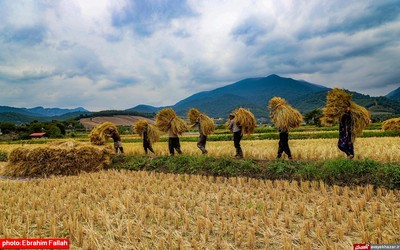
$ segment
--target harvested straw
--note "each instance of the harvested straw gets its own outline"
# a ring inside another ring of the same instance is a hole
[[[325,106],[323,109],[323,115],[321,119],[322,124],[326,125],[327,126],[331,126],[339,121],[340,119],[345,113],[350,105],[351,100],[352,96],[350,93],[348,93],[342,89],[335,88],[328,92],[327,97],[327,101]]]
[[[370,121],[370,114],[368,110],[352,101],[351,100],[350,111],[352,122],[352,130],[355,135],[359,135],[360,135],[365,127],[369,125]],[[355,136],[354,137],[351,138],[355,138]]]
[[[354,142],[355,136],[353,135],[358,135],[362,133],[363,129],[369,124],[370,120],[370,114],[368,110],[361,106],[351,101],[352,95],[344,90],[336,88],[328,92],[326,105],[323,111],[323,116],[321,119],[322,124],[329,126],[339,122],[340,119],[346,112],[349,109],[352,121],[352,139]]]
[[[171,108],[167,108],[162,110],[156,115],[156,118],[155,123],[159,130],[163,132],[168,132],[171,128],[173,134],[181,135],[184,132],[188,130],[188,128],[185,122],[180,118],[176,115],[175,111]]]
[[[47,177],[53,175],[75,175],[81,172],[87,172],[98,171],[111,164],[111,160],[114,152],[111,147],[97,146],[90,145],[73,141],[69,141],[65,142],[49,144],[32,149],[21,147],[14,149],[9,155],[9,161],[5,167],[2,174],[7,176],[18,177]]]
[[[89,138],[91,143],[95,145],[105,145],[108,139],[107,132],[108,134],[108,128],[112,127],[116,132],[117,130],[117,128],[115,124],[111,122],[106,122],[102,123],[93,128],[89,134]]]
[[[300,112],[289,105],[285,99],[278,97],[274,97],[269,101],[270,116],[272,120],[279,129],[283,131],[289,131],[289,130],[300,126],[300,125],[303,120],[303,118]]]
[[[214,133],[215,127],[215,125],[213,119],[212,119],[203,113],[202,113],[198,110],[194,108],[193,108],[189,110],[188,114],[188,118],[192,126],[193,125],[194,125],[199,117],[200,117],[200,126],[202,134],[207,135]]]
[[[147,130],[148,136],[150,140],[151,143],[157,142],[159,140],[160,136],[160,132],[158,129],[158,128],[151,124],[148,124],[146,120],[140,120],[134,124],[133,128],[136,133],[143,137],[143,133]]]
[[[253,133],[256,126],[256,120],[253,114],[247,109],[243,108],[239,108],[232,112],[234,114],[235,118],[234,118],[236,123],[242,127],[242,134],[245,134],[249,136],[249,135]]]
[[[394,118],[386,120],[382,123],[382,129],[386,131],[389,130],[400,131],[400,118]]]

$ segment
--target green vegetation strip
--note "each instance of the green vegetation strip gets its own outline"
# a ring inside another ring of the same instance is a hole
[[[264,161],[249,159],[237,160],[230,158],[222,158],[186,156],[176,156],[172,157],[168,156],[157,157],[153,159],[145,156],[123,156],[119,155],[114,158],[113,168],[120,169],[153,171],[160,172],[184,174],[194,174],[229,177],[249,177],[253,178],[274,180],[321,181],[331,185],[349,186],[362,185],[371,185],[378,187],[392,189],[400,189],[400,165],[389,163],[382,163],[367,159],[361,161],[344,159],[338,159],[332,160],[307,162],[278,160],[274,161]]]

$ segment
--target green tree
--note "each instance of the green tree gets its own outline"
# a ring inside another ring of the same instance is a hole
[[[14,123],[10,122],[2,122],[1,124],[0,122],[0,127],[1,131],[3,134],[7,134],[13,132],[17,131],[16,130],[16,125]]]
[[[51,138],[62,138],[63,136],[63,135],[59,127],[58,126],[53,124],[53,125],[50,126],[46,131],[48,137]]]
[[[306,124],[313,125],[320,127],[321,125],[321,123],[320,118],[321,118],[323,113],[322,110],[323,109],[316,109],[312,111],[305,114],[304,117]]]

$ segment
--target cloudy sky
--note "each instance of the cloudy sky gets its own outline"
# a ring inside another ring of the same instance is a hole
[[[170,105],[199,91],[210,90],[247,78],[266,76],[272,74],[300,79],[330,87],[341,87],[374,96],[384,95],[400,86],[400,0],[394,0],[181,0],[22,0],[16,1],[0,0],[0,105],[19,107],[33,107],[37,106],[71,108],[81,106],[89,110],[126,109],[143,103],[157,106]]]

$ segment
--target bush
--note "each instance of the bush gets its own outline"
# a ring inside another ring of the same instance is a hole
[[[0,152],[0,162],[6,162],[8,160],[8,156],[7,152],[1,151]]]

